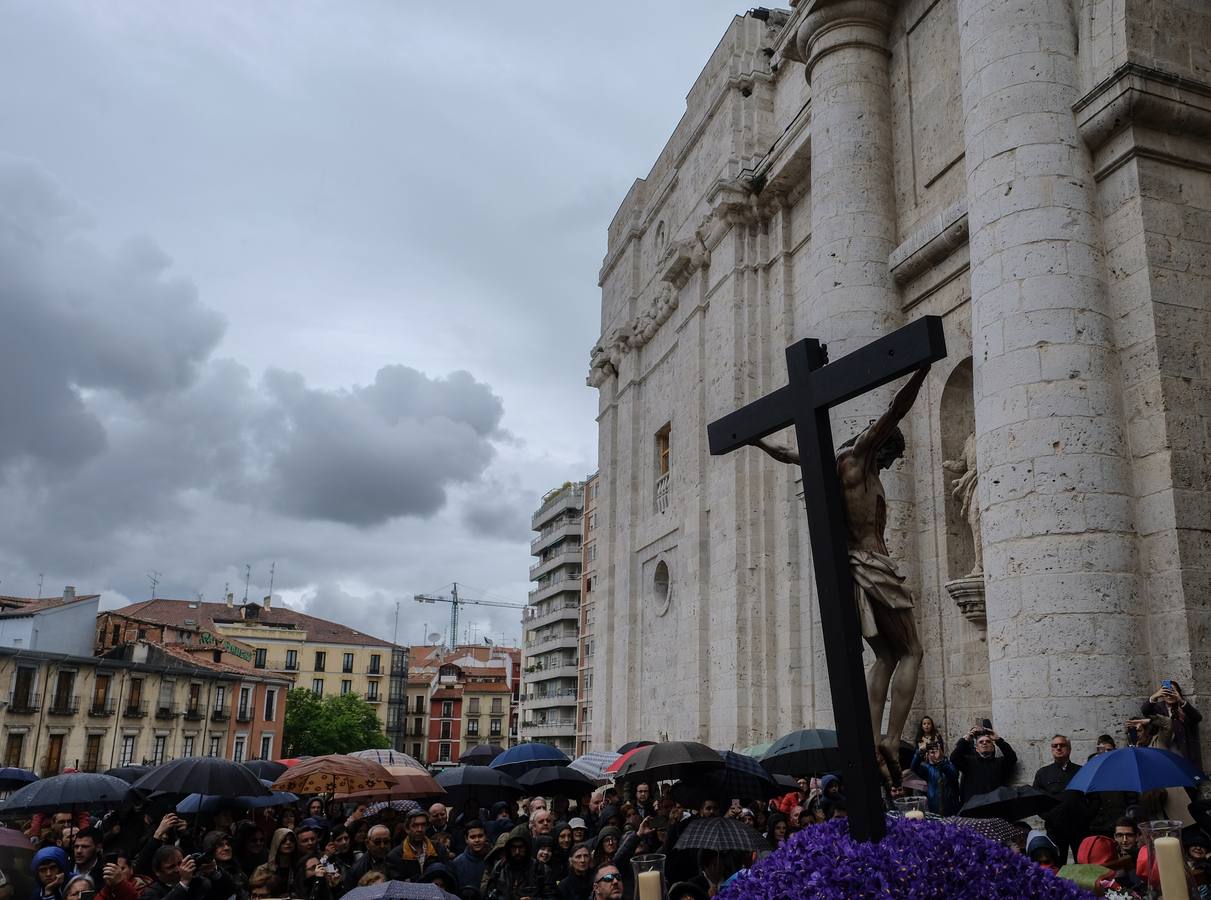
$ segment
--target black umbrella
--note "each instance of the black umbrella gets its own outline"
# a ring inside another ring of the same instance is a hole
[[[449,893],[432,883],[396,881],[392,880],[354,888],[345,895],[352,900],[459,900],[456,896]]]
[[[724,768],[724,761],[716,751],[701,743],[688,741],[670,741],[643,747],[633,752],[619,768],[616,775],[617,779],[635,782],[680,779]]]
[[[722,801],[737,798],[764,800],[787,793],[787,789],[778,784],[774,776],[760,766],[758,761],[747,756],[729,751],[721,751],[720,755],[724,762],[724,768],[688,776],[673,787],[673,798],[686,806],[699,807],[705,800],[713,799]],[[798,786],[795,782],[791,789]]]
[[[518,778],[517,782],[531,793],[551,797],[563,796],[576,798],[592,792],[596,789],[597,783],[581,773],[566,766],[548,766],[528,771]]]
[[[152,770],[150,766],[134,765],[128,765],[107,770],[104,774],[119,778],[128,783],[133,783]]]
[[[255,774],[243,765],[215,757],[188,757],[166,763],[155,768],[132,785],[133,789],[180,795],[198,794],[232,796],[263,797],[271,793]]]
[[[449,767],[437,775],[436,780],[447,792],[445,802],[456,807],[461,807],[470,799],[475,799],[483,806],[488,806],[498,801],[514,800],[526,793],[525,789],[511,776],[499,770],[484,766]]]
[[[655,745],[655,742],[646,740],[637,740],[627,742],[617,749],[616,753],[623,754],[642,747]]]
[[[498,745],[490,744],[481,744],[472,748],[461,755],[458,762],[463,765],[484,766],[489,764],[497,757],[503,753],[504,749]]]
[[[760,760],[760,764],[770,773],[798,776],[830,772],[843,768],[844,760],[838,747],[836,732],[828,729],[802,729],[779,738]]]
[[[272,782],[282,775],[288,768],[285,764],[272,760],[255,760],[242,764],[259,779]]]
[[[735,819],[717,816],[708,818],[699,817],[691,820],[675,844],[675,850],[701,849],[719,851],[758,851],[770,849],[768,843],[757,831]]]
[[[131,786],[124,781],[109,775],[88,773],[71,773],[53,776],[35,781],[16,791],[0,805],[0,813],[52,812],[58,810],[86,809],[93,810],[108,807],[118,807],[131,800]]]
[[[972,818],[1000,818],[1012,822],[1022,820],[1030,816],[1042,814],[1057,805],[1057,799],[1030,786],[1003,786],[993,791],[972,796],[961,808],[960,815]]]
[[[1007,845],[1026,838],[1026,834],[1006,820],[999,818],[974,818],[954,816],[941,819],[944,823],[970,829],[992,840]]]
[[[0,768],[0,791],[12,791],[38,780],[38,776],[29,770],[13,767]]]

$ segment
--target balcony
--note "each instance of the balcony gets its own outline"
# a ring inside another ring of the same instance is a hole
[[[66,716],[71,716],[76,714],[79,709],[79,698],[76,696],[60,696],[52,699],[47,711],[49,715]]]
[[[530,555],[538,555],[542,550],[559,542],[574,537],[578,539],[582,537],[582,521],[578,518],[562,522],[543,528],[537,537],[530,544]]]
[[[560,665],[550,665],[537,668],[532,672],[528,672],[523,676],[527,686],[559,678],[578,678],[578,665],[573,662]]]
[[[528,600],[531,606],[562,592],[569,592],[573,591],[579,594],[582,587],[582,578],[578,571],[575,575],[565,576],[550,579],[540,584],[528,593]]]
[[[526,655],[531,657],[550,651],[563,649],[578,650],[579,636],[576,630],[559,634],[541,636],[525,642]]]
[[[527,709],[546,709],[560,707],[571,707],[577,704],[577,693],[575,689],[550,691],[545,694],[529,694],[523,697],[523,701]]]
[[[246,723],[251,721],[253,717],[253,712],[251,706],[240,706],[237,711],[236,718],[237,722]]]
[[[113,715],[116,707],[115,701],[111,698],[95,699],[90,704],[87,711],[87,715],[91,717],[109,717]]]
[[[378,694],[371,695],[367,694],[364,699],[367,703],[378,704],[384,702],[384,695]]]
[[[668,509],[669,501],[670,473],[666,472],[658,478],[655,484],[655,513],[663,513]]]
[[[7,710],[8,714],[16,714],[23,715],[37,713],[40,709],[40,702],[31,694],[21,698],[11,697],[9,703]]]
[[[288,660],[283,667],[284,671],[290,672],[299,670],[299,668],[297,660],[292,662]]]
[[[123,711],[123,716],[127,718],[143,718],[147,716],[148,705],[148,701],[128,701]]]
[[[406,736],[407,732],[405,726],[399,723],[388,723],[386,727],[386,734],[401,734]]]
[[[576,721],[573,717],[565,720],[548,721],[544,723],[523,723],[520,730],[529,736],[542,736],[563,735],[574,736],[576,729]]]
[[[155,719],[168,720],[176,718],[178,711],[175,704],[169,703],[164,704],[157,704],[155,715]]]
[[[540,611],[538,607],[527,607],[523,614],[523,628],[534,629],[559,621],[579,621],[579,603],[575,601],[566,601],[553,603]]]
[[[568,510],[579,512],[583,510],[584,502],[583,490],[569,489],[559,489],[553,493],[533,515],[531,526],[533,530],[539,530],[543,524],[550,521]]]
[[[204,718],[204,712],[198,704],[186,705],[183,715],[183,718],[188,721],[199,721]]]
[[[583,558],[582,546],[578,543],[562,545],[543,559],[531,566],[529,570],[529,580],[535,580],[563,565],[580,565]]]
[[[230,718],[230,708],[225,706],[216,706],[211,713],[211,721],[218,722],[227,722]]]
[[[383,668],[379,665],[372,664],[367,666],[365,674],[369,676],[380,676],[384,674]]]

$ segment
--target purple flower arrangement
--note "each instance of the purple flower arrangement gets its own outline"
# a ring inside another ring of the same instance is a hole
[[[843,819],[802,829],[761,862],[738,874],[717,896],[719,900],[863,900],[869,898],[904,900],[1026,900],[1090,900],[1093,895],[1039,867],[1027,858],[971,830],[935,821],[889,819],[887,835],[877,844],[854,842]]]

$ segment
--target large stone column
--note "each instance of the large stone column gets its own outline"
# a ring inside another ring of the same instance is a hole
[[[1108,316],[1090,160],[1078,135],[1071,107],[1078,95],[1075,37],[1070,0],[959,0],[971,265],[973,357],[993,716],[996,729],[1012,742],[1045,741],[1056,730],[1087,741],[1115,727],[1138,703],[1144,687],[1133,673],[1143,632],[1135,572],[1130,480],[1111,320]]]
[[[813,274],[811,300],[804,334],[823,339],[833,360],[896,328],[900,323],[898,294],[890,274],[888,256],[896,246],[887,32],[894,10],[893,0],[819,0],[796,33],[796,47],[811,86],[811,206]],[[876,392],[847,405],[833,423],[840,440],[857,432],[886,405],[886,392]]]

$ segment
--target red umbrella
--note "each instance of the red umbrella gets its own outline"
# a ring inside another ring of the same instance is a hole
[[[301,757],[299,758],[290,758],[277,760],[275,761],[289,768],[290,768],[306,760]]]
[[[628,751],[620,756],[615,760],[604,770],[604,774],[609,775],[615,775],[621,766],[643,747],[637,747]]]

